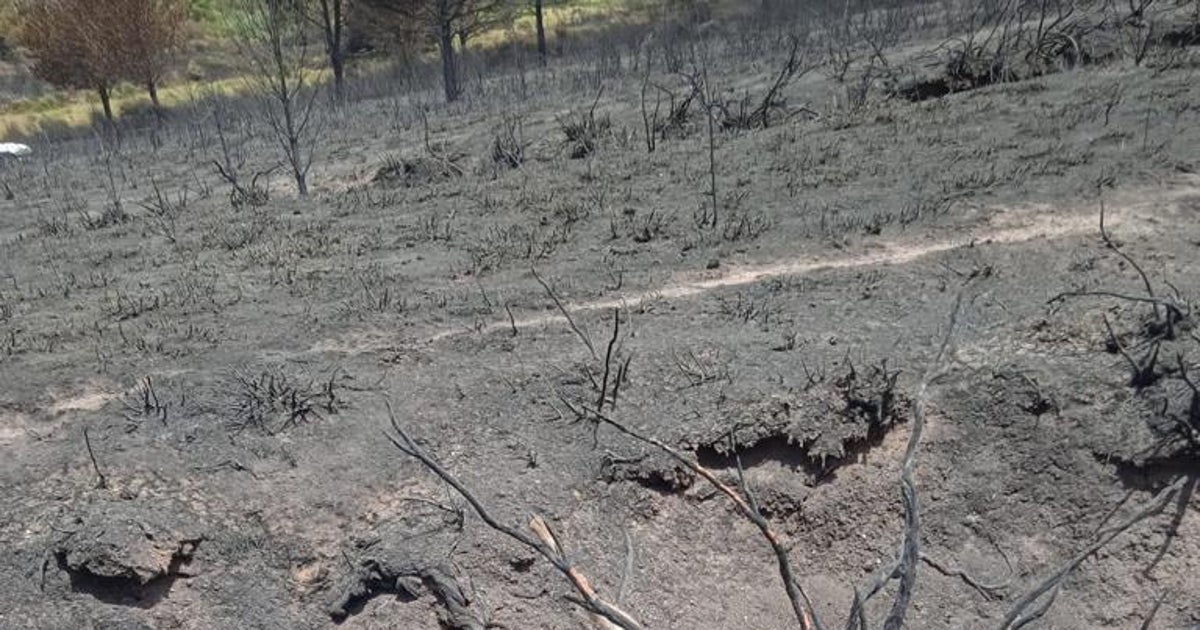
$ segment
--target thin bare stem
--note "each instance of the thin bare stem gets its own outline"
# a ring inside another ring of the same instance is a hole
[[[563,315],[572,331],[577,335],[586,346],[594,360],[598,360],[598,356],[595,347],[590,338],[575,322],[569,311],[561,301],[557,294],[551,286],[543,280],[534,267],[530,267],[532,274],[536,280],[542,287],[555,304],[559,311]]]
[[[589,580],[571,564],[559,541],[542,518],[533,516],[529,526],[537,538],[498,521],[476,496],[411,438],[400,426],[389,402],[385,401],[389,416],[390,425],[395,435],[385,432],[385,437],[401,452],[416,459],[463,497],[472,508],[490,528],[537,552],[568,580],[579,595],[577,602],[591,613],[604,619],[622,630],[641,630],[642,626],[627,613],[599,597]]]
[[[594,420],[636,440],[659,449],[691,471],[708,482],[721,493],[731,500],[739,513],[756,526],[775,554],[779,572],[796,617],[802,630],[821,630],[822,627],[808,598],[795,575],[791,564],[790,555],[780,536],[760,512],[753,507],[751,498],[719,479],[714,473],[680,451],[651,436],[645,435],[628,427],[601,412],[583,409],[560,397],[562,401],[579,417],[591,416]]]
[[[1138,509],[1128,518],[1109,530],[1093,543],[1078,553],[1066,563],[1021,597],[1006,616],[1001,625],[1002,630],[1014,630],[1023,626],[1045,613],[1064,580],[1082,563],[1118,536],[1143,520],[1161,512],[1175,494],[1181,489],[1188,478],[1182,476],[1173,483],[1159,491],[1153,498]],[[1030,608],[1049,593],[1049,602],[1035,608]]]
[[[613,331],[607,347],[604,363],[604,370],[599,395],[596,406],[597,411],[603,411],[603,407],[608,394],[608,386],[610,375],[610,371],[614,348],[618,340],[620,328],[620,309],[614,309]],[[615,395],[613,402],[615,406]]]
[[[87,452],[97,477],[96,489],[107,489],[107,479],[100,469],[91,444],[89,435],[88,428],[84,426],[83,431],[83,435]]]

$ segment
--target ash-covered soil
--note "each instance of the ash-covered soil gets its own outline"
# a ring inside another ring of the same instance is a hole
[[[397,421],[505,523],[523,531],[532,514],[543,517],[599,592],[652,628],[795,628],[770,547],[722,495],[675,459],[574,412],[591,408],[679,450],[734,485],[739,463],[763,513],[784,538],[801,583],[828,627],[842,627],[855,591],[895,559],[905,528],[899,476],[924,375],[938,368],[917,461],[921,552],[909,628],[997,628],[1022,597],[1174,483],[1170,501],[1076,563],[1036,628],[1187,628],[1200,624],[1200,517],[1195,492],[1200,462],[1200,343],[1191,306],[1200,295],[1200,86],[1193,61],[1155,70],[1119,61],[915,102],[879,96],[854,111],[839,104],[846,88],[816,70],[786,88],[795,114],[765,129],[720,131],[716,137],[717,227],[698,225],[711,209],[708,141],[701,115],[648,153],[641,141],[640,74],[610,76],[596,107],[614,129],[584,158],[572,160],[558,121],[590,107],[596,92],[572,87],[593,70],[564,66],[531,73],[528,99],[498,79],[486,94],[429,115],[436,156],[427,155],[417,104],[398,98],[356,101],[331,117],[313,173],[314,195],[298,200],[276,175],[266,204],[235,206],[210,164],[218,143],[203,121],[127,136],[118,150],[89,138],[39,147],[36,159],[2,166],[0,314],[0,628],[579,628],[585,621],[565,580],[537,555],[487,527],[460,497],[389,441],[389,406]],[[773,81],[779,58],[728,55],[712,72],[730,90],[759,90]],[[519,169],[492,160],[497,126],[519,114],[527,147]],[[273,164],[273,139],[239,136],[247,173]],[[896,591],[894,582],[867,606],[878,624]],[[156,185],[177,204],[167,213],[153,211]],[[942,366],[934,358],[949,334],[951,353]],[[116,198],[128,216],[103,220]]]

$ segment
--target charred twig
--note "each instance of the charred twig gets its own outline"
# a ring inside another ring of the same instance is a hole
[[[97,477],[96,489],[104,489],[108,486],[106,477],[101,471],[94,453],[90,440],[88,428],[84,426],[83,431],[83,435],[87,452]]]
[[[453,517],[452,523],[460,529],[465,521],[465,514],[463,509],[457,505],[447,505],[430,498],[412,495],[398,497],[395,501],[402,502],[412,502],[427,505],[441,511],[445,512]]]
[[[1181,489],[1188,478],[1182,476],[1173,483],[1159,491],[1151,500],[1144,504],[1132,515],[1100,536],[1100,538],[1074,556],[1065,564],[1020,598],[1004,619],[1001,626],[1002,630],[1015,630],[1022,627],[1044,614],[1051,606],[1064,580],[1082,563],[1118,536],[1143,520],[1157,514],[1163,510],[1173,496]],[[1048,595],[1043,603],[1034,608],[1031,607]]]
[[[816,619],[812,604],[807,595],[800,586],[793,572],[788,551],[779,541],[778,537],[769,535],[772,531],[770,524],[762,514],[754,494],[745,479],[744,470],[732,432],[729,437],[731,451],[734,455],[738,476],[739,488],[750,509],[745,516],[766,536],[776,556],[779,571],[789,598],[792,602],[794,611],[803,628],[814,627],[821,628],[820,621]],[[803,605],[799,605],[802,599]]]
[[[788,57],[772,85],[767,91],[758,107],[750,114],[749,122],[759,125],[763,128],[769,127],[769,116],[771,109],[778,106],[779,94],[797,74],[802,74],[801,69],[803,59],[800,53],[800,38],[790,34],[789,39],[790,48]]]
[[[481,519],[492,529],[533,550],[550,562],[552,566],[568,580],[580,597],[568,597],[589,611],[597,621],[603,620],[622,630],[641,630],[642,626],[627,613],[600,597],[587,578],[572,565],[559,540],[540,516],[533,516],[529,524],[533,536],[499,522],[473,493],[423,449],[401,428],[388,401],[387,408],[391,427],[395,435],[384,432],[387,439],[401,452],[417,460],[463,497]]]
[[[648,153],[653,153],[656,149],[657,145],[656,138],[656,130],[658,126],[658,119],[661,103],[661,99],[660,95],[656,94],[654,109],[652,113],[647,111],[646,100],[649,85],[650,67],[647,63],[647,70],[642,83],[640,96],[641,112],[643,122],[644,138]]]
[[[901,494],[905,512],[903,541],[894,562],[877,574],[865,592],[857,588],[851,606],[847,628],[865,630],[867,624],[865,604],[894,578],[899,582],[898,592],[884,623],[885,630],[897,630],[903,626],[917,578],[917,566],[922,554],[920,547],[920,512],[915,475],[918,449],[924,429],[930,386],[948,372],[950,367],[949,355],[951,351],[953,336],[962,303],[963,291],[959,291],[953,305],[946,331],[933,362],[917,388],[911,433],[903,461],[901,476]]]
[[[624,361],[619,364],[616,377],[613,383],[610,407],[614,407],[618,398],[621,384],[628,380],[629,367],[633,357],[631,353]]]
[[[1146,293],[1145,297],[1129,295],[1107,290],[1063,292],[1050,299],[1048,303],[1052,304],[1070,297],[1085,297],[1090,296],[1115,298],[1131,302],[1150,304],[1153,316],[1153,324],[1147,331],[1156,338],[1174,339],[1176,335],[1176,325],[1185,320],[1190,314],[1190,305],[1180,304],[1182,300],[1177,289],[1168,282],[1166,284],[1175,292],[1174,299],[1165,299],[1158,296],[1147,274],[1140,264],[1113,239],[1105,224],[1106,210],[1103,198],[1100,198],[1099,229],[1101,238],[1105,246],[1113,251],[1135,271],[1139,277]]]
[[[269,190],[258,185],[259,177],[268,176],[283,165],[278,164],[265,171],[257,172],[252,178],[248,187],[242,185],[235,171],[228,170],[219,162],[214,159],[213,163],[216,167],[219,174],[231,187],[230,196],[231,205],[237,210],[244,206],[258,207],[266,204],[269,199]]]
[[[168,406],[160,401],[154,388],[151,376],[146,376],[139,384],[137,403],[132,403],[127,400],[122,400],[130,413],[124,417],[135,427],[139,417],[144,418],[152,416],[157,417],[163,426],[167,426],[168,412]]]
[[[1113,346],[1130,365],[1131,371],[1130,386],[1140,389],[1151,385],[1158,380],[1158,375],[1155,371],[1160,345],[1157,341],[1152,344],[1151,349],[1147,352],[1145,357],[1140,361],[1134,359],[1120,342],[1106,316],[1103,316],[1103,320]]]
[[[684,353],[672,352],[673,358],[677,369],[688,383],[676,389],[680,390],[697,387],[706,383],[728,377],[727,370],[711,365],[719,359],[719,351],[712,362],[705,361],[692,350],[688,350]]]
[[[1182,418],[1176,418],[1180,431],[1193,448],[1200,449],[1200,386],[1191,379],[1188,366],[1182,355],[1177,355],[1178,371],[1181,379],[1192,392],[1186,416]]]
[[[589,416],[598,424],[604,424],[631,438],[660,450],[709,483],[717,490],[731,500],[738,512],[757,527],[775,553],[779,568],[779,572],[793,609],[802,630],[821,630],[821,625],[791,566],[790,555],[780,536],[771,525],[752,504],[752,499],[722,481],[711,471],[677,449],[654,437],[645,435],[600,412],[575,406],[564,398],[559,398],[578,417],[584,418]]]
[[[1111,249],[1127,262],[1137,272],[1141,279],[1148,296],[1152,299],[1156,299],[1155,293],[1147,275],[1138,263],[1130,256],[1125,252],[1113,241],[1105,227],[1105,205],[1102,197],[1100,203],[1099,229],[1102,239],[1106,246]],[[1156,320],[1159,316],[1159,311],[1156,304],[1154,307],[1154,313]]]
[[[1168,596],[1169,591],[1164,590],[1156,599],[1143,623],[1139,626],[1140,630],[1149,630],[1162,604]]]
[[[904,538],[899,555],[900,564],[897,569],[899,588],[891,609],[884,623],[884,630],[898,630],[903,627],[904,621],[916,582],[918,561],[920,557],[920,513],[915,474],[917,463],[917,454],[924,428],[929,395],[928,390],[931,385],[949,371],[950,364],[948,358],[963,296],[961,290],[953,305],[946,332],[930,369],[920,383],[916,394],[912,428],[903,463],[901,477],[902,499],[905,506],[905,527]]]
[[[514,337],[518,336],[519,332],[515,320],[510,304],[506,303],[504,306],[509,319],[510,326],[511,330],[511,335]]]
[[[434,147],[432,142],[427,107],[421,107],[419,111],[422,120],[423,134],[423,142],[424,148],[429,158],[439,163],[446,172],[451,172],[461,176],[465,173],[462,167],[458,166],[452,157],[444,153],[445,147],[444,143],[440,150]]]
[[[847,630],[866,630],[868,626],[865,616],[865,604],[883,589],[890,580],[898,576],[899,561],[897,558],[876,573],[870,585],[865,589],[855,588],[854,594],[846,626]]]
[[[596,411],[603,411],[603,407],[607,397],[611,366],[614,348],[618,340],[620,328],[620,308],[614,309],[613,332],[607,347],[604,363],[604,369],[602,379],[600,385],[600,391],[596,406]],[[618,379],[617,387],[619,387],[619,374]],[[615,393],[613,403],[615,406]]]
[[[1003,556],[1008,567],[1010,575],[1008,579],[996,584],[987,584],[980,581],[964,570],[947,568],[923,552],[919,559],[939,573],[947,577],[956,577],[978,592],[987,600],[995,600],[1002,597],[1001,591],[1007,588],[1012,582],[1012,567],[1008,560],[1007,556]]]
[[[1161,323],[1163,335],[1168,339],[1173,339],[1175,335],[1175,325],[1185,319],[1190,311],[1189,305],[1180,306],[1178,299],[1165,299],[1152,296],[1148,297],[1134,296],[1106,290],[1089,290],[1085,291],[1069,291],[1060,293],[1048,300],[1046,304],[1053,304],[1068,298],[1081,297],[1105,297],[1118,299],[1136,303],[1150,304],[1154,310],[1156,323]],[[1160,319],[1158,315],[1160,306],[1166,318]]]
[[[575,322],[569,311],[561,301],[553,288],[547,283],[542,278],[537,272],[535,268],[531,266],[531,273],[552,300],[561,314],[563,315],[572,331],[577,335],[586,346],[594,360],[598,360],[598,356],[595,348],[590,338]]]

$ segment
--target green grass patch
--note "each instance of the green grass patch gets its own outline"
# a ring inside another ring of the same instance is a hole
[[[0,138],[32,137],[44,130],[87,127],[103,114],[97,93],[86,91],[63,91],[39,98],[16,101],[0,109]],[[243,96],[257,91],[256,82],[243,76],[223,79],[165,85],[159,89],[159,99],[162,106],[168,109],[178,107],[213,96]],[[146,111],[150,106],[149,96],[143,90],[133,85],[122,85],[112,92],[112,105],[115,115],[137,111]],[[328,70],[310,70],[306,79],[311,82],[323,82],[329,78]]]
[[[644,9],[646,0],[572,0],[568,2],[548,3],[544,8],[544,25],[548,40],[552,41],[557,31],[569,29],[572,34],[595,32],[614,25],[644,23],[649,15]],[[530,43],[536,41],[536,19],[531,8],[522,12],[509,24],[498,26],[475,37],[470,44],[484,48],[494,48],[511,44],[514,40],[520,43]]]
[[[0,138],[29,137],[46,130],[87,127],[102,114],[99,99],[94,91],[61,91],[37,98],[17,100],[0,106]],[[600,31],[613,25],[643,23],[649,15],[645,8],[657,0],[548,0],[544,12],[546,31],[552,45],[557,32],[565,30],[577,35]],[[214,64],[219,74],[235,71],[231,66],[237,57],[228,50],[236,21],[229,0],[190,0],[192,18],[199,31],[193,45],[196,52],[189,65],[201,68]],[[254,92],[254,83],[245,77],[235,76],[162,85],[159,91],[160,102],[166,108],[177,107],[198,99],[216,95],[239,96]],[[525,10],[510,23],[479,34],[469,44],[474,48],[496,48],[516,42],[530,44],[536,40],[535,18],[531,10]],[[139,87],[126,85],[114,91],[112,102],[115,115],[147,109],[150,105],[148,95]],[[310,81],[328,80],[328,71],[314,69]],[[0,0],[1,9],[11,0]]]

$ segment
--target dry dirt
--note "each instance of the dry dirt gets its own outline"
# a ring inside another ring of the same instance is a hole
[[[156,134],[133,134],[107,155],[94,138],[37,147],[37,159],[1,166],[13,199],[0,202],[0,543],[0,628],[580,628],[584,619],[547,563],[486,527],[450,490],[386,440],[388,402],[403,426],[504,520],[520,528],[536,513],[555,528],[581,572],[649,628],[787,628],[795,625],[769,549],[725,499],[669,459],[611,430],[576,420],[561,399],[594,406],[615,316],[620,320],[613,365],[627,365],[610,416],[686,451],[730,481],[736,477],[731,437],[764,512],[785,536],[801,581],[828,627],[841,627],[854,593],[897,554],[904,524],[899,477],[916,394],[962,294],[948,373],[934,384],[918,470],[924,553],[908,624],[912,628],[996,628],[1018,598],[1171,483],[1184,484],[1162,511],[1137,523],[1077,566],[1036,628],[1135,628],[1188,628],[1200,625],[1200,452],[1173,432],[1195,401],[1178,371],[1200,361],[1190,310],[1167,341],[1144,303],[1100,295],[1051,300],[1062,292],[1146,293],[1125,252],[1144,269],[1157,295],[1185,307],[1200,295],[1200,84],[1194,63],[1159,71],[1116,63],[914,103],[880,99],[853,113],[834,105],[844,87],[815,72],[789,88],[788,101],[821,112],[755,131],[721,133],[717,149],[722,224],[706,230],[692,220],[707,200],[707,144],[701,125],[647,153],[637,136],[639,75],[609,77],[599,107],[617,130],[587,159],[568,159],[555,118],[591,104],[589,67],[531,72],[524,98],[499,79],[462,105],[434,110],[430,136],[466,173],[430,181],[372,181],[385,158],[421,159],[423,131],[407,98],[364,100],[331,117],[313,176],[314,196],[297,200],[279,178],[265,207],[234,209],[209,164],[217,143],[207,126],[182,119]],[[519,112],[529,158],[519,169],[496,169],[489,156],[495,125]],[[729,58],[716,77],[739,90],[761,88],[778,60]],[[153,184],[190,197],[168,228],[143,207]],[[1158,347],[1154,381],[1137,388],[1105,325],[1136,360]],[[241,144],[251,170],[273,163],[271,140],[261,131]],[[124,202],[129,218],[97,227],[110,193]],[[870,604],[871,618],[883,619],[894,585]],[[578,333],[533,275],[534,269],[561,300]],[[1100,238],[1100,204],[1119,252]],[[985,594],[952,572],[997,587]]]

